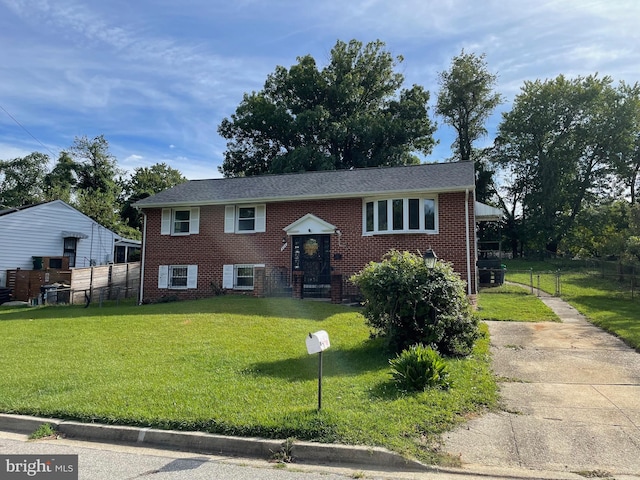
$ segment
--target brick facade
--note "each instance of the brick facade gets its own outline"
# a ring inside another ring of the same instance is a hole
[[[224,233],[225,205],[200,206],[199,234],[183,236],[160,235],[161,225],[161,208],[143,209],[146,216],[146,230],[144,242],[144,256],[143,301],[152,301],[169,294],[188,299],[212,296],[223,280],[223,264],[264,264],[267,273],[274,268],[292,271],[292,242],[283,229],[305,215],[310,213],[335,226],[342,234],[331,234],[331,273],[339,273],[347,277],[360,270],[370,261],[378,261],[390,249],[424,251],[430,247],[436,252],[440,260],[450,262],[463,280],[467,281],[467,232],[470,251],[471,278],[470,293],[476,294],[475,260],[476,256],[473,191],[438,194],[438,234],[388,234],[364,236],[362,222],[363,200],[359,198],[329,200],[272,202],[266,205],[266,232],[241,234]],[[198,265],[197,288],[184,290],[158,289],[158,265]],[[465,227],[465,197],[468,205],[469,225]],[[284,239],[288,246],[283,249]]]

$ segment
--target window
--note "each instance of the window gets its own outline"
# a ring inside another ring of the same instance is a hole
[[[234,265],[223,265],[223,288],[227,289],[246,290],[253,290],[254,286],[254,267],[264,267],[264,264],[238,264]]]
[[[172,233],[176,234],[179,233],[189,233],[190,219],[190,210],[178,210],[173,212],[173,228]]]
[[[386,231],[388,229],[387,214],[387,200],[382,200],[378,202],[378,230],[382,231]]]
[[[188,266],[170,266],[169,273],[169,288],[187,288],[187,280]]]
[[[227,205],[225,208],[225,214],[224,233],[254,233],[266,231],[266,205]]]
[[[69,267],[71,268],[75,267],[76,260],[77,242],[78,239],[74,237],[65,237],[63,244],[63,256],[68,257],[69,259]]]
[[[158,284],[158,288],[167,289],[190,289],[197,288],[197,265],[159,265]]]
[[[422,232],[435,233],[437,229],[436,198],[392,198],[386,199],[365,200],[363,212],[364,235],[390,233],[417,233]]]
[[[235,265],[234,284],[234,288],[243,289],[252,289],[254,280],[254,272],[253,265]]]
[[[238,207],[238,231],[255,231],[255,219],[256,207]]]
[[[182,208],[170,209],[168,208],[162,209],[162,214],[161,235],[173,235],[178,236],[195,234],[199,233],[199,207],[194,207],[192,208]]]
[[[435,211],[436,205],[434,199],[424,199],[424,208],[425,230],[436,230],[435,223]]]

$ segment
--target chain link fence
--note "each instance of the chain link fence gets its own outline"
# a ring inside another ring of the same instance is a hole
[[[580,260],[552,263],[554,268],[546,271],[507,269],[505,277],[506,281],[526,285],[534,293],[540,295],[540,290],[556,297],[588,294],[589,289],[596,289],[599,295],[604,295],[614,298],[626,298],[632,300],[640,299],[640,269],[637,265],[601,260]]]

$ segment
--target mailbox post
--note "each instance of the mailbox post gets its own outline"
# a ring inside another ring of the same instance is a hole
[[[308,353],[309,354],[319,353],[318,385],[318,410],[321,410],[322,404],[322,386],[323,364],[323,351],[330,347],[329,337],[326,331],[322,330],[314,333],[310,333],[306,339],[306,345]]]

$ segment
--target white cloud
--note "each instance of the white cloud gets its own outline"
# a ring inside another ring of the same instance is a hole
[[[292,66],[299,55],[312,54],[322,66],[337,39],[384,40],[392,52],[406,57],[401,67],[408,84],[417,83],[429,88],[433,100],[437,92],[437,73],[448,68],[452,57],[462,50],[487,54],[488,69],[499,73],[498,89],[511,101],[525,80],[551,78],[563,73],[570,76],[596,73],[631,82],[638,81],[640,32],[635,23],[640,16],[640,3],[633,0],[550,0],[539,2],[485,0],[481,2],[469,0],[369,0],[306,2],[290,0],[225,2],[198,0],[182,3],[165,0],[126,2],[119,0],[99,3],[76,0],[0,0],[0,73],[6,81],[0,82],[0,104],[16,115],[36,137],[55,152],[72,144],[74,136],[104,134],[120,162],[133,168],[163,161],[191,178],[205,178],[217,175],[216,166],[222,162],[225,141],[215,133],[220,120],[232,114],[246,91],[259,90],[276,65]],[[25,133],[0,119],[0,144],[21,151],[43,150]],[[448,156],[449,139],[437,148],[438,157]],[[451,134],[442,126],[438,138],[448,138]],[[494,127],[498,120],[497,114],[491,121]]]

